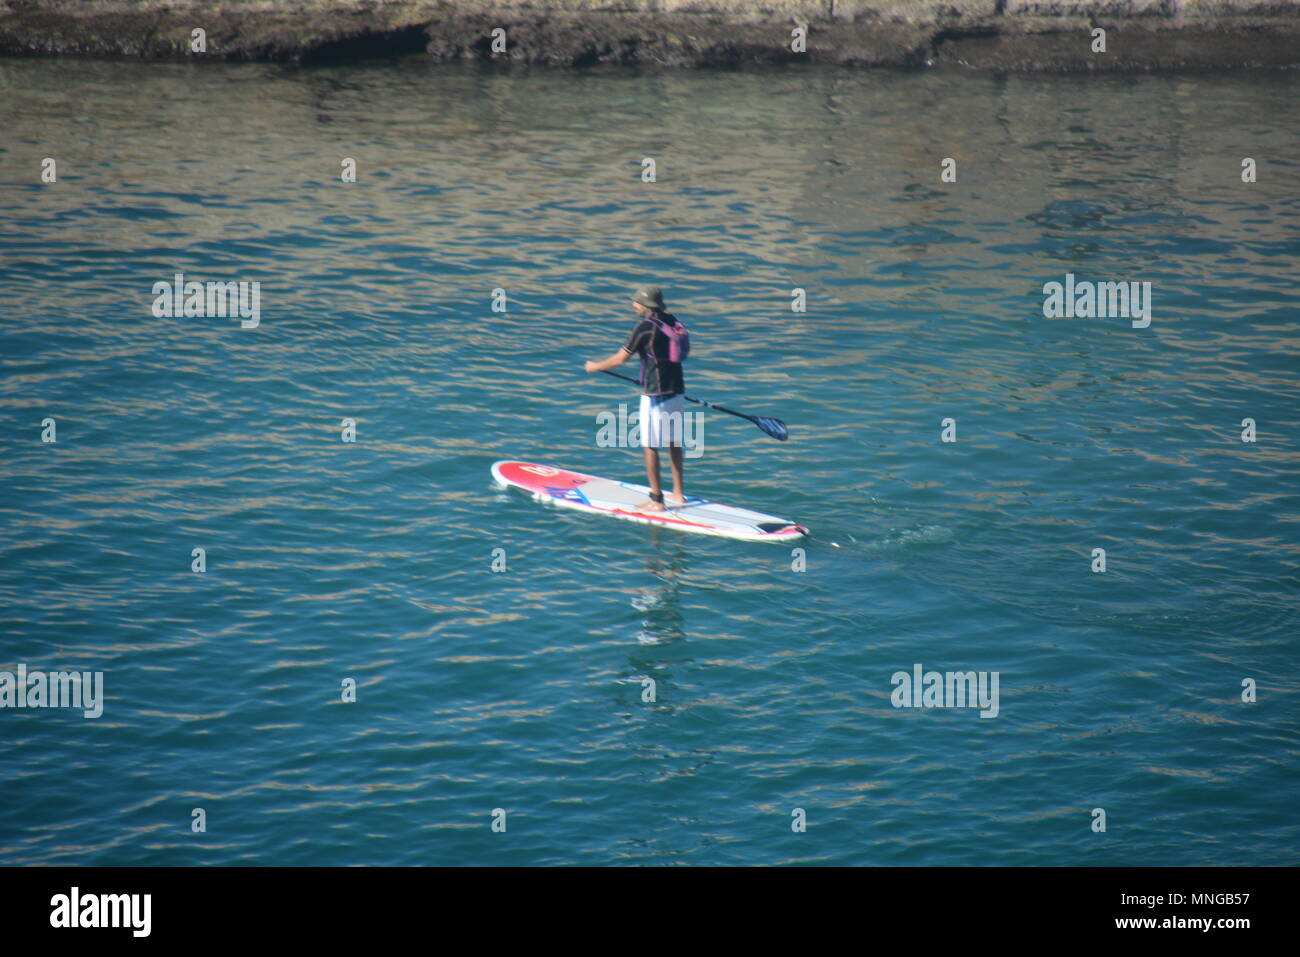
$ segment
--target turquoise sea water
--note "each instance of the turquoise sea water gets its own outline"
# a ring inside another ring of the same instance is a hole
[[[438,68],[415,62],[320,68],[0,62],[0,666],[103,671],[105,713],[0,708],[0,864],[1300,864],[1296,642],[1300,612],[1300,395],[1296,271],[1300,248],[1295,76],[1039,77],[824,71],[577,73]],[[640,451],[597,446],[597,416],[635,400],[634,388],[581,370],[614,350],[630,328],[629,291],[657,281],[694,336],[687,393],[789,423],[788,444],[726,415],[707,415],[703,458],[687,461],[688,492],[789,517],[813,529],[800,572],[791,549],[690,536],[555,510],[490,486],[489,464],[514,457],[642,482]],[[153,316],[153,285],[181,271],[190,279],[261,282],[261,321]],[[999,672],[1000,713],[892,707],[893,673],[923,669]],[[1044,318],[1043,283],[1076,279],[1152,283],[1152,321]],[[790,312],[792,288],[807,290],[807,313]],[[57,183],[39,181],[43,158],[57,160]],[[1257,161],[1258,183],[1240,182],[1244,157]],[[358,182],[339,182],[343,159],[356,160]],[[943,158],[956,160],[957,182],[939,181]]]

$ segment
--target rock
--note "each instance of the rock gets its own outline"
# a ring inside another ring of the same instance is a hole
[[[131,3],[120,0],[11,0],[0,4],[0,55],[80,55],[150,59],[333,61],[420,53],[438,60],[477,59],[571,67],[626,63],[689,66],[806,62],[866,66],[921,66],[933,63],[996,70],[1039,71],[1097,71],[1295,67],[1300,60],[1300,2],[1296,0],[620,0],[456,0],[179,0]],[[1097,26],[1107,29],[1107,53],[1091,53],[1090,31]],[[791,32],[797,25],[808,29],[807,53],[791,51]],[[207,51],[191,52],[193,30],[205,30]],[[491,34],[495,28],[505,29],[506,50],[493,52]]]

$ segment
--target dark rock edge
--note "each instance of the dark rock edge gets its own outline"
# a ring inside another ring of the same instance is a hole
[[[414,13],[386,7],[311,10],[294,13],[149,9],[71,13],[19,8],[0,14],[0,56],[65,55],[156,60],[343,62],[422,53],[434,61],[471,60],[580,68],[624,64],[700,67],[809,62],[855,66],[914,67],[941,65],[1016,72],[1092,72],[1296,68],[1300,63],[1300,19],[1283,16],[1202,17],[1040,17],[1004,16],[939,18],[934,23],[811,21],[807,53],[795,54],[789,48],[792,20],[738,23],[716,15],[595,12],[579,14],[522,10],[507,14],[459,13],[451,5]],[[1096,26],[1107,30],[1107,53],[1091,53],[1091,31]],[[191,31],[200,26],[206,33],[206,53],[190,51]],[[506,52],[493,53],[491,31],[498,27],[506,29]]]

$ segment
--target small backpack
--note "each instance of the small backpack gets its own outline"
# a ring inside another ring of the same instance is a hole
[[[672,326],[652,315],[645,318],[653,323],[668,337],[670,346],[669,362],[680,363],[690,355],[690,340],[688,330],[675,316],[668,316],[676,326]]]

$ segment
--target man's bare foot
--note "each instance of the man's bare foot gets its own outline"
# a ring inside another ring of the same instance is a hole
[[[662,502],[655,502],[653,498],[637,506],[637,512],[652,512],[675,511],[686,504],[686,499],[670,493],[664,493]]]
[[[654,512],[661,512],[667,510],[677,510],[685,505],[684,497],[679,497],[670,493],[665,493],[663,503],[649,500],[636,507],[641,511]]]

